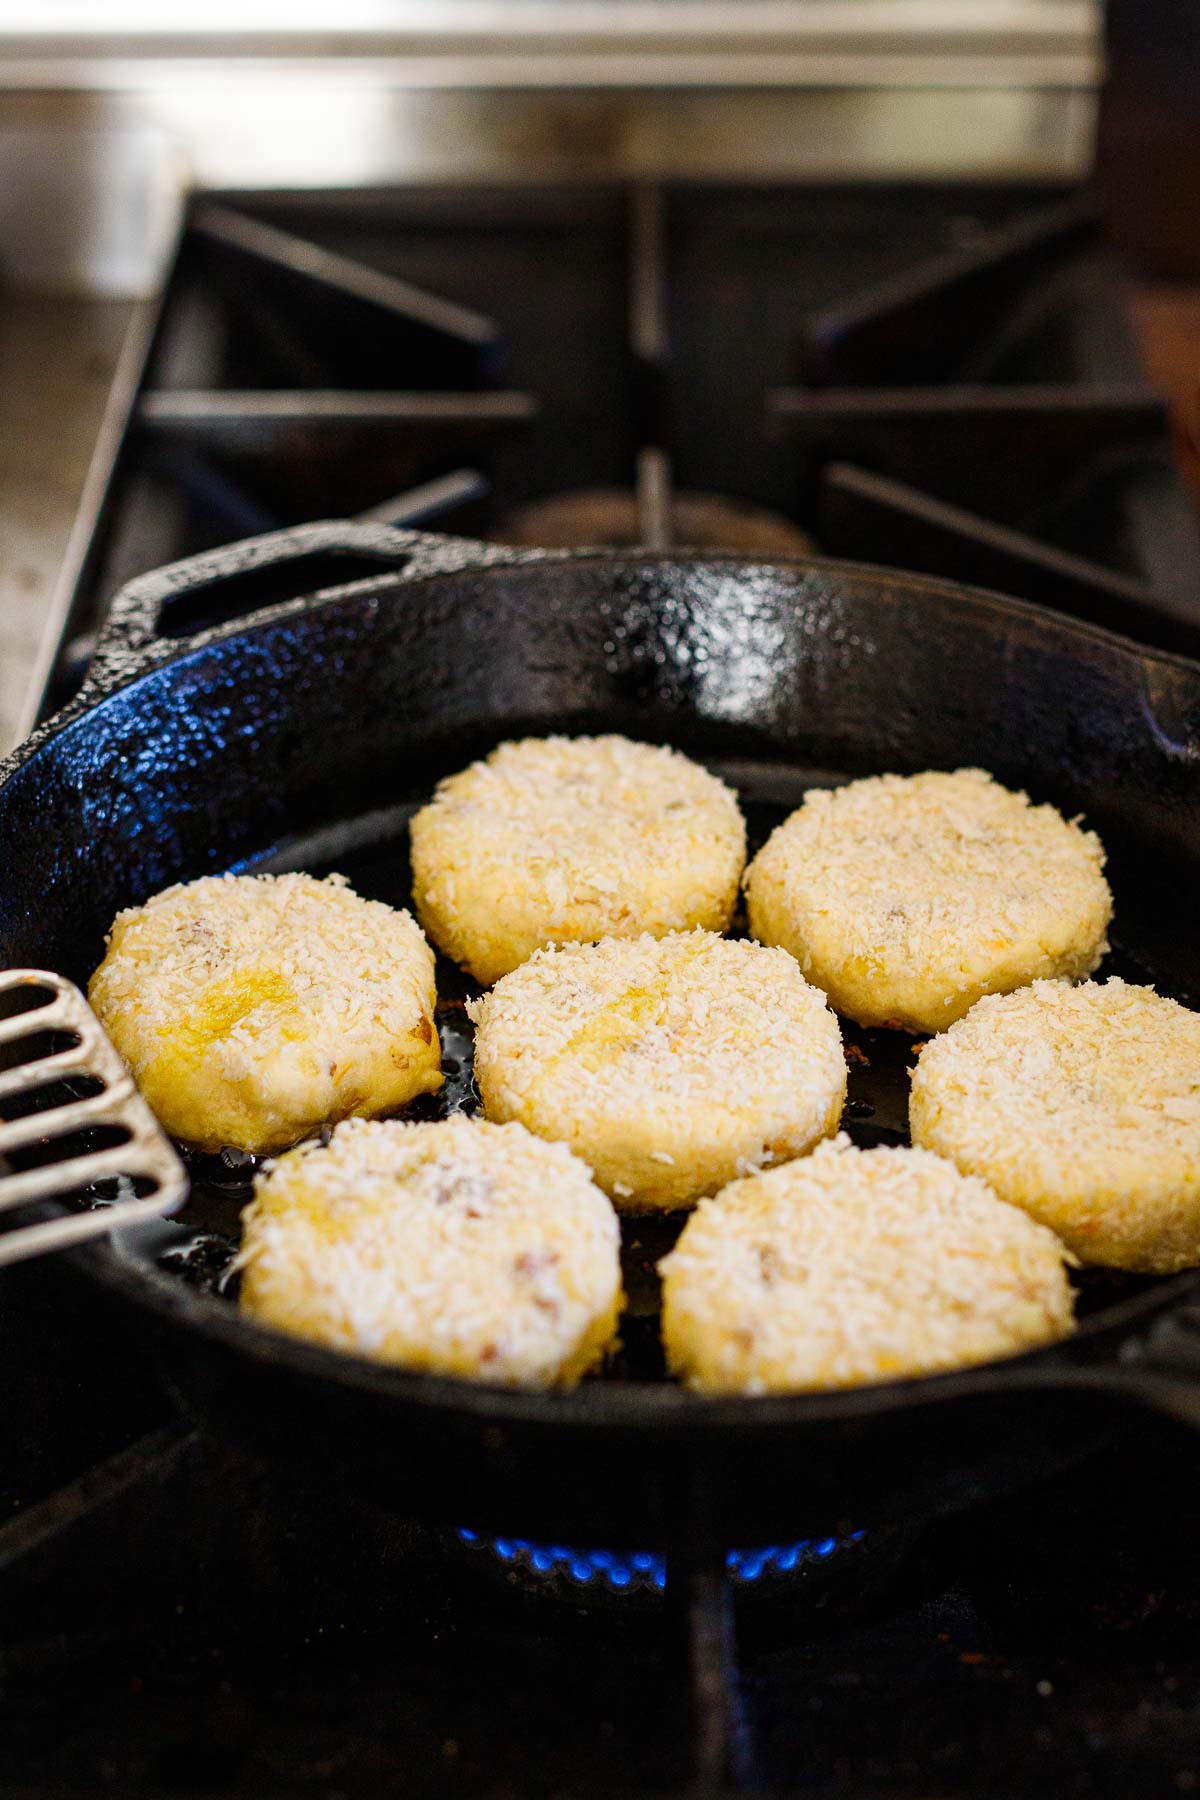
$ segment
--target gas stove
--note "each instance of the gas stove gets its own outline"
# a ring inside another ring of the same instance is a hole
[[[147,322],[127,422],[86,527],[88,539],[41,710],[62,702],[81,675],[108,600],[131,575],[208,547],[318,517],[362,516],[516,543],[671,542],[843,555],[972,581],[1065,609],[1171,649],[1200,651],[1200,530],[1174,465],[1162,401],[1143,377],[1117,269],[1105,252],[1094,198],[1055,186],[763,186],[641,183],[630,187],[414,189],[332,194],[206,193],[191,204],[161,305]]]
[[[1200,1603],[1189,1500],[1200,1471],[1196,1442],[1166,1427],[1131,1426],[1068,1477],[911,1538],[901,1526],[875,1543],[848,1533],[732,1559],[727,1605],[706,1614],[703,1595],[659,1586],[650,1557],[483,1538],[468,1527],[439,1531],[398,1520],[327,1472],[262,1465],[166,1424],[14,1516],[0,1537],[4,1627],[0,1791],[7,1795],[373,1797],[389,1791],[445,1796],[773,1793],[896,1798],[1064,1794],[1173,1799],[1200,1781]]]
[[[505,542],[723,543],[787,554],[812,549],[990,584],[1173,648],[1200,652],[1200,533],[1173,464],[1161,402],[1145,382],[1093,198],[1064,186],[639,184],[201,194],[189,204],[172,272],[127,372],[127,418],[82,521],[87,545],[40,706],[45,713],[79,685],[112,595],[135,573],[215,545],[314,517],[366,516]],[[336,1472],[267,1465],[197,1435],[65,1270],[6,1271],[0,1329],[10,1400],[0,1412],[0,1795],[261,1796],[765,1791],[814,1796],[1179,1795],[1200,1784],[1200,1602],[1190,1520],[1200,1449],[1175,1427],[1104,1417],[1090,1459],[1055,1481],[916,1535],[902,1518],[864,1532],[852,1517],[782,1544],[730,1546],[724,1571],[677,1569],[653,1550],[489,1535],[470,1503],[435,1525],[398,1520]],[[270,597],[251,579],[221,586],[222,619]],[[171,624],[182,632],[212,621],[203,596]]]

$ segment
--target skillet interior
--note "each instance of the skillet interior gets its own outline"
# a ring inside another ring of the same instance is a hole
[[[403,818],[440,774],[514,731],[613,729],[676,743],[739,781],[761,834],[811,782],[867,772],[977,763],[1094,823],[1109,844],[1122,968],[1186,999],[1200,990],[1200,944],[1187,929],[1200,859],[1200,786],[1189,744],[1200,735],[1200,670],[1024,607],[930,582],[834,565],[594,556],[537,559],[416,579],[372,583],[316,606],[278,608],[263,624],[222,633],[120,690],[27,753],[0,792],[0,948],[6,962],[50,966],[82,980],[98,958],[112,912],[173,880],[224,867],[342,866],[367,891],[404,895]],[[810,1426],[809,1486],[833,1483],[829,1432],[852,1439],[867,1421],[989,1392],[1007,1367],[842,1395],[702,1404],[656,1382],[603,1383],[571,1396],[507,1395],[380,1369],[250,1328],[227,1305],[157,1267],[142,1241],[81,1251],[75,1261],[177,1334],[180,1327],[225,1353],[208,1368],[226,1397],[255,1362],[300,1396],[317,1380],[333,1394],[405,1403],[426,1420],[452,1410],[462,1427],[499,1430],[498,1456],[567,1427],[632,1434],[649,1460],[648,1440],[665,1432],[682,1453],[705,1435]],[[900,1126],[908,1045],[877,1033],[852,1073],[852,1096],[876,1109],[850,1123],[865,1140]],[[1104,1345],[1177,1283],[1119,1297],[1101,1278],[1085,1340]]]
[[[232,1303],[238,1285],[231,1265],[238,1245],[240,1210],[250,1200],[256,1159],[234,1155],[188,1157],[193,1192],[183,1211],[161,1231],[127,1233],[124,1248],[132,1261],[148,1261],[202,1293]],[[407,834],[408,820],[427,795],[420,793],[356,820],[346,820],[237,864],[237,873],[302,870],[321,875],[337,870],[347,875],[358,893],[396,905],[412,904]],[[842,1019],[850,1088],[842,1127],[862,1146],[908,1143],[907,1112],[910,1069],[917,1046],[911,1033],[864,1030]],[[655,1266],[675,1241],[687,1214],[623,1219],[624,1278],[629,1305],[622,1323],[622,1350],[601,1378],[626,1382],[665,1381]],[[449,960],[438,958],[437,991],[446,1085],[437,1096],[423,1096],[404,1111],[405,1118],[430,1119],[480,1111],[473,1075],[473,1030],[463,1002],[483,991]],[[747,819],[750,855],[813,786],[834,784],[841,778],[830,771],[726,760],[709,765],[736,789]],[[1079,1319],[1088,1322],[1157,1285],[1150,1278],[1090,1269],[1075,1274]],[[1147,975],[1125,951],[1108,956],[1103,971],[1141,982]],[[737,918],[734,932],[744,930],[744,917]]]

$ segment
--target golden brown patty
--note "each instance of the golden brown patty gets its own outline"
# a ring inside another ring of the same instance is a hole
[[[750,1169],[798,1155],[836,1127],[845,1094],[846,1073],[838,1026],[821,993],[808,985],[787,953],[698,931],[660,939],[610,940],[539,953],[471,1008],[477,1023],[475,1069],[488,1117],[519,1120],[540,1136],[565,1142],[586,1162],[620,1209],[631,1212],[682,1207]]]
[[[663,1262],[663,1333],[669,1365],[693,1388],[711,1393],[748,1394],[839,1388],[946,1370],[1005,1356],[1062,1336],[1072,1328],[1072,1300],[1061,1246],[1050,1232],[996,1198],[982,1181],[961,1176],[952,1165],[922,1150],[883,1147],[862,1153],[841,1137],[802,1160],[734,1183],[696,1209],[673,1252]]]
[[[980,769],[872,777],[832,791],[816,790],[772,836],[751,865],[746,881],[751,932],[762,942],[786,947],[839,1011],[867,1026],[896,1025],[925,1034],[946,1028],[988,991],[1007,991],[1042,977],[1082,978],[1094,969],[1105,950],[1111,904],[1100,841],[1046,805],[1032,806],[1025,795],[1006,790]]]
[[[1002,1198],[1052,1227],[1083,1261],[1152,1272],[1171,1272],[1200,1262],[1200,1016],[1144,987],[1113,980],[1078,987],[1045,981],[1013,994],[985,999],[948,1032],[923,1048],[913,1080],[910,1109],[913,1138],[989,1182]]]
[[[442,1085],[432,953],[410,915],[355,895],[339,875],[320,881],[301,873],[275,877],[212,877],[173,887],[116,917],[107,954],[89,984],[89,1000],[162,1124],[174,1137],[206,1151],[232,1146],[255,1153],[282,1149],[323,1124],[348,1116],[384,1113]]]
[[[518,966],[539,947],[611,936],[633,937],[699,926],[721,932],[730,924],[745,856],[745,829],[735,797],[719,780],[675,750],[608,736],[536,739],[502,744],[485,760],[440,783],[433,801],[414,816],[411,831],[415,905],[430,939],[486,985]]]
[[[544,1144],[517,1125],[496,1126],[458,1116],[437,1124],[350,1121],[337,1127],[327,1148],[309,1143],[285,1156],[256,1182],[256,1197],[244,1215],[241,1305],[254,1318],[296,1336],[389,1363],[506,1386],[573,1385],[612,1344],[622,1302],[618,1220],[582,1164],[561,1146]]]

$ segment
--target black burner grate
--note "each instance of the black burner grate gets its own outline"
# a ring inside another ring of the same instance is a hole
[[[1140,1427],[1069,1478],[942,1525],[840,1590],[797,1586],[773,1605],[726,1583],[709,1562],[685,1563],[663,1605],[602,1608],[536,1605],[526,1584],[491,1581],[438,1535],[396,1520],[327,1472],[267,1466],[172,1427],[148,1436],[0,1529],[3,1684],[0,1688],[0,1793],[23,1796],[291,1800],[366,1800],[398,1787],[419,1797],[742,1793],[964,1800],[1063,1792],[1112,1800],[1175,1800],[1200,1774],[1199,1597],[1188,1496],[1200,1475],[1195,1442],[1160,1425]]]
[[[1172,463],[1162,404],[1142,377],[1121,287],[1089,197],[1018,188],[668,187],[199,196],[192,207],[93,535],[47,706],[77,682],[108,598],[133,574],[223,542],[316,517],[369,515],[500,539],[561,496],[599,494],[621,513],[625,493],[642,542],[665,545],[674,530],[673,490],[739,503],[803,545],[997,586],[1176,648],[1200,650],[1200,532]]]

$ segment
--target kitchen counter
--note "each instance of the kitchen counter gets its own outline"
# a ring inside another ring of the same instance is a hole
[[[68,552],[72,530],[133,305],[129,301],[28,296],[0,302],[0,749],[7,750],[15,740],[46,619]]]

